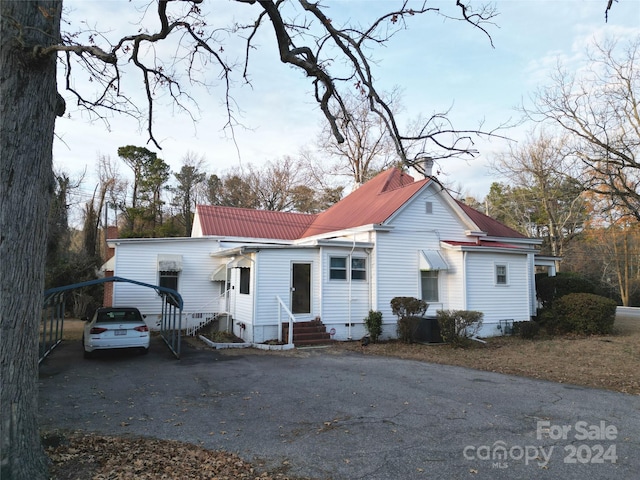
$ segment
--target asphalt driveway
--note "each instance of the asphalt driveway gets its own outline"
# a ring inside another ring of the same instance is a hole
[[[44,430],[80,430],[119,435],[137,435],[176,440],[233,452],[268,469],[286,467],[291,474],[324,479],[575,479],[636,479],[640,470],[640,397],[460,368],[325,349],[301,349],[288,353],[266,353],[249,350],[227,353],[184,346],[182,360],[175,360],[160,339],[153,338],[150,355],[108,354],[84,361],[80,342],[64,342],[40,366],[40,424]]]

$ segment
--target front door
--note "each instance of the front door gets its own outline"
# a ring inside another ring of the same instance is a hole
[[[291,305],[291,312],[294,314],[306,314],[311,313],[311,263],[292,263],[292,282]]]

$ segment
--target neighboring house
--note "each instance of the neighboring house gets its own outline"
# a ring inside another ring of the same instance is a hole
[[[396,318],[392,313],[389,300],[398,296],[410,296],[424,299],[429,304],[426,316],[435,316],[437,309],[475,310],[483,312],[485,321],[480,336],[500,335],[503,322],[528,320],[537,313],[534,277],[539,240],[526,237],[456,200],[432,177],[416,179],[394,168],[380,174],[322,213],[313,215],[198,205],[191,238],[133,239],[108,240],[111,247],[115,247],[115,258],[110,260],[115,276],[176,288],[183,296],[186,322],[192,323],[203,317],[222,312],[230,314],[233,332],[248,341],[257,343],[278,337],[279,321],[288,321],[287,309],[298,322],[319,318],[337,341],[364,336],[364,319],[372,309],[383,313],[383,337],[395,337]],[[153,291],[129,284],[114,283],[112,304],[137,306],[151,319],[160,314],[160,301]]]

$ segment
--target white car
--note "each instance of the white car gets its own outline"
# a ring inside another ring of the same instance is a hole
[[[149,329],[138,309],[131,307],[105,307],[97,309],[93,317],[84,327],[83,339],[84,353],[85,358],[89,358],[95,350],[128,348],[138,349],[144,354],[148,353],[150,342],[150,334]]]

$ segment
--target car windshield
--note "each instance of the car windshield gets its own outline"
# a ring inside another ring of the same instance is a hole
[[[125,311],[115,311],[99,312],[98,315],[97,321],[102,323],[107,322],[113,322],[136,321],[141,321],[139,313],[130,309]]]

